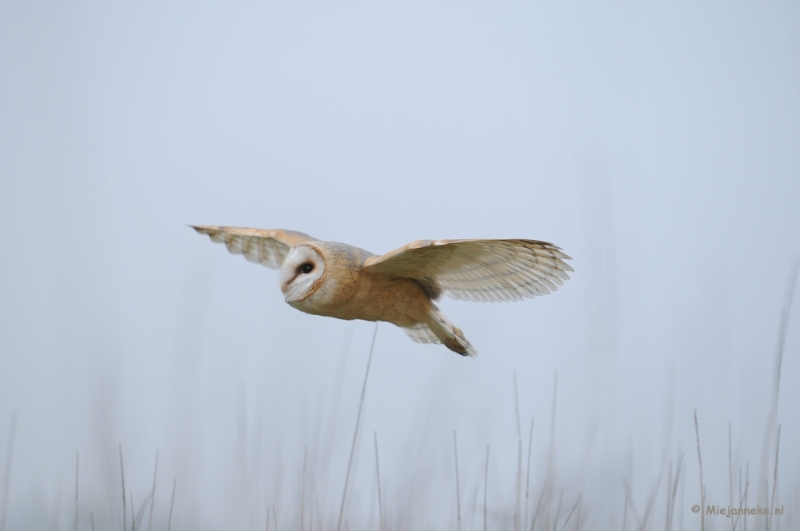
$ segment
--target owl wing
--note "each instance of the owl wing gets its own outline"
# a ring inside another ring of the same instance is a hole
[[[209,226],[191,226],[199,233],[208,235],[212,241],[224,243],[232,254],[243,254],[248,261],[260,263],[272,269],[277,269],[281,267],[290,249],[297,244],[308,241],[314,241],[315,238],[300,232],[277,229],[270,230],[249,228]]]
[[[413,242],[383,255],[368,258],[364,265],[366,271],[394,278],[411,278],[417,280],[432,298],[437,299],[443,291],[455,299],[492,302],[517,300],[548,294],[569,279],[567,272],[573,270],[564,260],[571,259],[559,247],[546,242],[521,239],[506,239],[486,240],[474,239],[470,240],[425,240]]]

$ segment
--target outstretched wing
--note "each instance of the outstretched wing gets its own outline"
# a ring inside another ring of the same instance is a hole
[[[416,241],[383,255],[367,258],[364,270],[394,278],[411,278],[417,280],[434,299],[443,291],[455,299],[492,302],[517,300],[548,294],[569,279],[567,272],[573,270],[564,260],[571,259],[560,248],[547,242],[519,239],[476,240],[456,240]]]
[[[315,238],[300,232],[277,229],[270,230],[249,228],[209,226],[191,226],[199,233],[208,235],[215,242],[225,243],[229,251],[234,254],[243,254],[248,261],[260,263],[272,269],[277,269],[281,267],[290,249],[297,244],[308,241],[314,241]]]

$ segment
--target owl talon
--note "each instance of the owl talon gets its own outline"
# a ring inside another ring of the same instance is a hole
[[[466,349],[459,342],[455,337],[450,337],[444,343],[446,347],[453,351],[462,355],[466,355]]]

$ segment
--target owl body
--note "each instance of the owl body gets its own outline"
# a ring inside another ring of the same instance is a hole
[[[288,304],[305,313],[348,320],[386,321],[404,329],[412,340],[424,343],[441,343],[459,354],[473,356],[478,354],[461,331],[442,314],[434,302],[444,294],[460,299],[491,302],[522,299],[550,293],[566,280],[572,268],[563,261],[570,258],[552,244],[534,240],[420,240],[380,256],[347,244],[321,241],[300,232],[196,225],[195,230],[225,244],[233,254],[242,254],[249,260],[280,270],[280,287]]]
[[[420,285],[412,279],[397,279],[365,271],[364,265],[367,259],[376,255],[362,249],[342,243],[315,241],[298,245],[294,252],[290,251],[285,263],[284,271],[295,271],[308,257],[303,248],[313,250],[324,257],[324,270],[311,289],[305,292],[300,300],[286,300],[293,307],[306,313],[348,320],[386,321],[401,327],[410,327],[424,322],[430,310],[431,302]]]

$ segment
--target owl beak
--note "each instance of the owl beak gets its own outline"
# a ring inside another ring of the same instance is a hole
[[[285,282],[282,282],[280,287],[283,294],[286,295],[288,291],[289,292],[291,284],[296,280],[298,274],[294,274],[291,278],[286,279]]]
[[[281,290],[284,295],[286,295],[286,294],[289,289],[289,284],[292,282],[290,281],[281,284]]]
[[[281,285],[281,290],[284,295],[285,302],[290,303],[295,302],[302,298],[302,294],[298,294],[299,287],[293,283],[296,277],[289,280]]]
[[[304,299],[303,293],[298,293],[297,289],[293,290],[287,288],[284,292],[284,298],[285,302],[291,304],[300,301]]]

